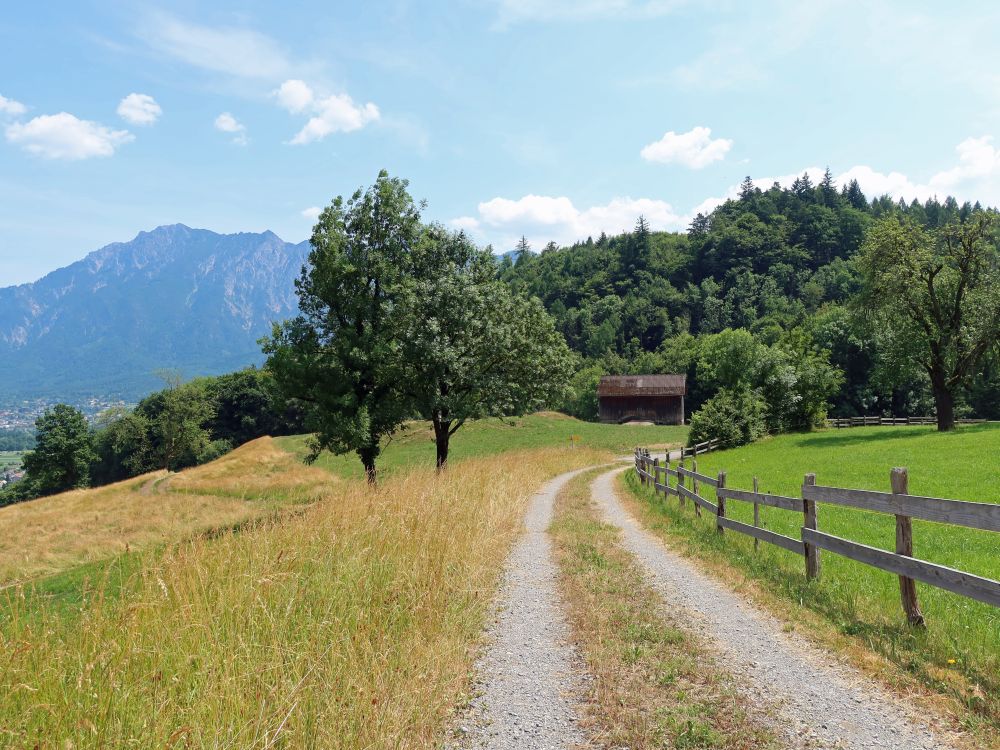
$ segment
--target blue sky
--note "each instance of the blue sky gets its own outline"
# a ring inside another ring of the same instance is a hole
[[[272,230],[290,242],[307,238],[315,208],[372,181],[381,167],[411,180],[411,193],[429,203],[424,217],[458,226],[506,251],[522,232],[537,246],[629,228],[642,212],[655,228],[684,229],[695,211],[712,207],[749,174],[761,184],[829,166],[839,179],[857,177],[867,192],[921,199],[936,193],[1000,204],[1000,49],[995,40],[1000,8],[990,3],[684,2],[680,0],[469,0],[465,2],[178,2],[160,4],[80,1],[8,4],[0,21],[0,286],[30,281],[107,243],[130,239],[139,231],[174,222],[225,232]]]

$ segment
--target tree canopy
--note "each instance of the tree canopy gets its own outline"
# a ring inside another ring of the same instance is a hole
[[[571,367],[570,351],[538,300],[522,298],[498,280],[491,251],[478,249],[467,237],[431,225],[414,251],[413,272],[401,310],[403,378],[417,414],[433,422],[439,468],[447,461],[450,437],[469,419],[490,416],[512,416],[535,410],[560,398]]]
[[[758,186],[746,178],[735,198],[693,219],[687,233],[649,232],[643,221],[630,233],[581,241],[554,251],[501,262],[501,276],[515,289],[540,298],[580,361],[572,392],[562,406],[577,416],[593,418],[596,406],[588,388],[603,374],[688,373],[688,407],[695,411],[725,385],[703,381],[697,368],[703,342],[727,329],[743,331],[772,356],[770,400],[775,401],[789,375],[795,378],[802,411],[772,403],[768,411],[769,430],[801,428],[828,415],[842,417],[878,414],[905,416],[929,414],[935,407],[934,387],[927,369],[900,347],[905,338],[897,327],[875,326],[857,303],[867,282],[861,247],[884,219],[919,228],[943,248],[957,227],[976,227],[977,207],[951,198],[907,202],[884,196],[865,196],[855,180],[837,186],[829,170],[820,180],[799,176],[791,187]],[[955,415],[1000,418],[1000,400],[988,386],[1000,373],[996,345],[988,344],[966,378],[954,382]],[[996,251],[996,239],[982,237],[982,250]]]
[[[963,222],[950,222],[933,230],[924,228],[911,221],[889,216],[873,226],[862,249],[859,264],[864,277],[864,289],[858,304],[869,314],[876,330],[900,356],[925,370],[933,390],[939,429],[948,431],[954,427],[954,401],[960,387],[970,385],[980,363],[1000,339],[1000,258],[996,245],[997,215],[977,210]]]
[[[421,224],[420,209],[408,193],[406,181],[390,177],[384,170],[370,189],[357,191],[347,202],[338,197],[320,216],[312,237],[313,249],[297,285],[302,315],[275,328],[271,337],[263,341],[269,368],[288,399],[305,405],[307,424],[316,431],[312,456],[325,449],[338,453],[357,452],[372,483],[382,444],[406,419],[421,415],[434,422],[439,467],[447,460],[449,438],[469,418],[487,415],[513,415],[541,405],[569,376],[569,352],[542,306],[500,283],[491,253],[477,249],[465,235]],[[523,237],[519,257],[527,258],[528,244]]]
[[[27,490],[34,495],[52,494],[87,486],[89,482],[90,465],[94,458],[92,442],[86,418],[80,410],[65,404],[56,404],[36,420],[36,448],[25,454],[22,462],[27,476]]]

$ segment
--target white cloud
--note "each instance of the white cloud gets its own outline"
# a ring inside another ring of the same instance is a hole
[[[228,112],[223,112],[214,120],[214,127],[218,130],[225,133],[233,134],[232,142],[237,145],[244,146],[248,144],[249,140],[246,134],[246,127],[236,119],[233,115]]]
[[[301,215],[305,218],[313,221],[317,220],[320,215],[322,211],[322,208],[315,206],[301,210]]]
[[[929,186],[913,182],[904,174],[894,171],[887,173],[880,172],[866,165],[857,165],[840,174],[835,178],[839,187],[849,183],[852,179],[857,180],[862,190],[869,199],[887,194],[896,199],[902,198],[908,201],[915,199],[923,201],[934,195],[934,190]]]
[[[8,141],[21,147],[29,153],[48,159],[80,160],[95,157],[112,156],[118,147],[133,140],[134,136],[126,130],[114,130],[95,122],[80,119],[65,111],[54,115],[42,115],[24,123],[14,123],[7,126],[5,133]]]
[[[943,191],[949,191],[969,183],[978,183],[989,177],[1000,174],[1000,151],[992,145],[992,136],[970,137],[957,144],[956,149],[959,159],[959,164],[951,169],[938,173],[931,178],[930,185]]]
[[[15,100],[7,98],[0,94],[0,115],[6,115],[16,117],[22,115],[27,112],[27,107],[23,104]]]
[[[356,104],[348,94],[336,94],[320,97],[303,80],[291,79],[285,81],[274,93],[280,104],[292,114],[308,111],[313,114],[302,129],[293,137],[290,143],[300,145],[320,140],[335,132],[351,132],[362,128],[371,122],[379,120],[380,114],[378,107],[370,102],[363,105]]]
[[[304,81],[296,79],[284,81],[274,93],[282,107],[293,113],[299,113],[303,111],[313,103],[314,97],[313,91]]]
[[[645,146],[641,151],[642,158],[648,161],[670,164],[675,163],[694,169],[700,169],[716,161],[722,160],[733,145],[733,140],[720,138],[711,139],[711,128],[698,126],[685,133],[666,132],[661,139]]]
[[[685,219],[677,214],[669,204],[663,201],[645,198],[616,197],[606,204],[593,206],[583,209],[577,208],[568,197],[558,196],[527,195],[516,200],[499,197],[478,204],[479,217],[463,216],[450,221],[451,226],[493,240],[501,247],[512,246],[523,233],[537,248],[552,240],[563,245],[591,236],[596,238],[602,232],[613,234],[632,230],[639,215],[643,215],[653,229],[678,229],[686,226]]]
[[[162,115],[162,109],[152,96],[136,93],[131,93],[122,99],[117,108],[118,115],[130,123],[136,125],[151,125]]]
[[[476,233],[480,228],[480,222],[475,217],[467,216],[463,216],[452,219],[448,222],[450,226],[467,233]]]
[[[211,27],[187,23],[164,13],[152,14],[139,33],[153,48],[169,56],[205,70],[246,78],[269,80],[279,80],[291,74],[294,66],[286,54],[276,42],[264,34],[242,27]]]

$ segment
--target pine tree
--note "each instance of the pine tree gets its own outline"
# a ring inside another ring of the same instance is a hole
[[[819,186],[819,193],[824,206],[832,207],[836,204],[837,196],[836,185],[831,170],[827,166]]]
[[[852,207],[859,210],[866,210],[868,207],[868,202],[856,179],[852,179],[845,188],[845,198]]]
[[[710,227],[709,217],[699,212],[694,218],[689,228],[689,235],[694,237],[701,236],[707,233]]]
[[[519,265],[531,254],[531,248],[530,244],[524,235],[522,235],[515,249],[515,264]]]
[[[739,196],[741,201],[748,201],[752,199],[758,191],[749,175],[745,177],[740,186]]]
[[[791,189],[796,196],[801,199],[812,199],[814,188],[807,172],[804,172],[802,176],[794,180]]]

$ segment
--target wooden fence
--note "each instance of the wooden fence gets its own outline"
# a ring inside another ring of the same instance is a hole
[[[646,450],[635,449],[635,469],[641,483],[652,487],[655,494],[678,497],[680,506],[691,500],[697,516],[703,509],[715,516],[715,525],[720,536],[726,529],[754,537],[755,548],[762,540],[803,556],[807,580],[819,578],[821,570],[821,549],[898,575],[902,606],[909,622],[915,626],[923,623],[914,581],[920,581],[1000,608],[1000,582],[913,557],[912,518],[1000,533],[1000,505],[916,496],[908,494],[908,477],[906,468],[891,469],[889,493],[816,485],[816,474],[805,474],[800,497],[788,497],[758,492],[757,478],[752,490],[729,488],[726,483],[726,472],[719,472],[714,478],[697,472],[697,461],[689,470],[682,461],[672,466],[668,456],[662,464]],[[844,506],[896,516],[896,553],[886,551],[826,533],[819,529],[817,505],[824,503]],[[761,527],[759,510],[762,505],[802,515],[800,538],[782,535]],[[751,503],[754,510],[753,526],[726,516],[727,501]],[[702,494],[714,496],[714,503]]]
[[[933,425],[937,423],[936,418],[928,416],[898,417],[863,416],[859,417],[827,419],[826,426],[836,428],[846,428],[868,426],[928,425]],[[956,424],[981,424],[989,421],[985,419],[957,419]]]

